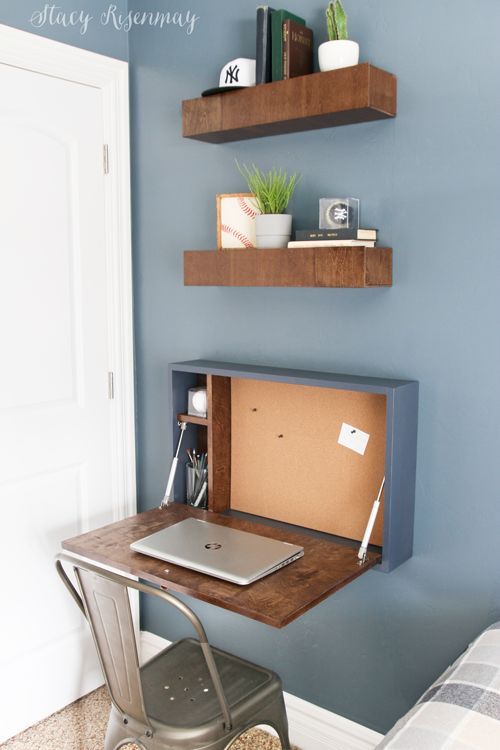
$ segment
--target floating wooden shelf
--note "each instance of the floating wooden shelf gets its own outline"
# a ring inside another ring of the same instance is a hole
[[[208,419],[191,415],[185,414],[177,414],[177,421],[202,426],[208,426]]]
[[[392,286],[392,248],[372,247],[328,247],[265,249],[190,250],[184,252],[184,284],[198,286],[236,286],[331,287],[360,288],[386,286]]]
[[[336,126],[390,118],[396,115],[397,81],[395,76],[368,63],[332,71],[307,75],[226,93],[184,101],[182,105],[183,113],[183,136],[212,143],[218,143]]]

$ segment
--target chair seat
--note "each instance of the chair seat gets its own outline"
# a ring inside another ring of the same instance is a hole
[[[173,644],[159,654],[141,668],[141,679],[146,710],[149,717],[160,724],[173,727],[200,726],[222,719],[220,707],[199,642],[191,639],[184,639]],[[276,690],[281,691],[281,682],[278,676],[271,671],[212,647],[212,651],[221,679],[227,700],[233,712],[238,713],[238,707],[245,705],[248,711],[248,703],[257,695],[259,704],[266,695],[270,695]]]
[[[104,750],[113,750],[136,741],[144,750],[227,750],[238,736],[253,725],[268,724],[276,729],[284,750],[290,750],[286,712],[280,679],[275,673],[210,646],[203,625],[191,609],[168,592],[139,581],[130,580],[114,572],[97,568],[89,563],[60,555],[56,563],[57,571],[71,595],[89,621],[112,701]],[[179,610],[195,629],[199,640],[185,639],[174,643],[140,668],[128,594],[129,588],[153,595]],[[72,564],[79,588],[79,594],[62,565],[62,558]]]

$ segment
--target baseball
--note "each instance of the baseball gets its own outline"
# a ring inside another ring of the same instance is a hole
[[[225,195],[221,196],[220,213],[220,247],[225,248],[252,248],[256,246],[255,219],[259,212],[254,200],[251,196],[237,195]]]
[[[207,391],[202,389],[193,394],[192,399],[192,405],[198,412],[203,414],[207,412]]]

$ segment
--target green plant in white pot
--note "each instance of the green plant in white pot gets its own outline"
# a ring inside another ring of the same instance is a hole
[[[246,181],[250,192],[254,194],[256,203],[260,212],[256,217],[256,244],[258,248],[275,248],[286,247],[291,236],[292,228],[292,215],[285,213],[300,178],[299,174],[295,173],[289,177],[286,171],[274,168],[264,173],[252,163],[251,169],[245,165],[241,166],[236,162],[238,169]]]
[[[326,12],[326,18],[329,41],[320,45],[318,51],[318,61],[321,72],[357,65],[359,60],[359,45],[348,38],[347,23],[347,16],[340,0],[332,0],[327,7]]]

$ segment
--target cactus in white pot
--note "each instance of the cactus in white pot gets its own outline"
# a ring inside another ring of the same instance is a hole
[[[331,0],[326,9],[326,22],[329,41],[320,45],[318,51],[318,58],[320,70],[325,71],[356,65],[359,60],[359,45],[348,38],[347,23],[347,16],[340,0]]]

